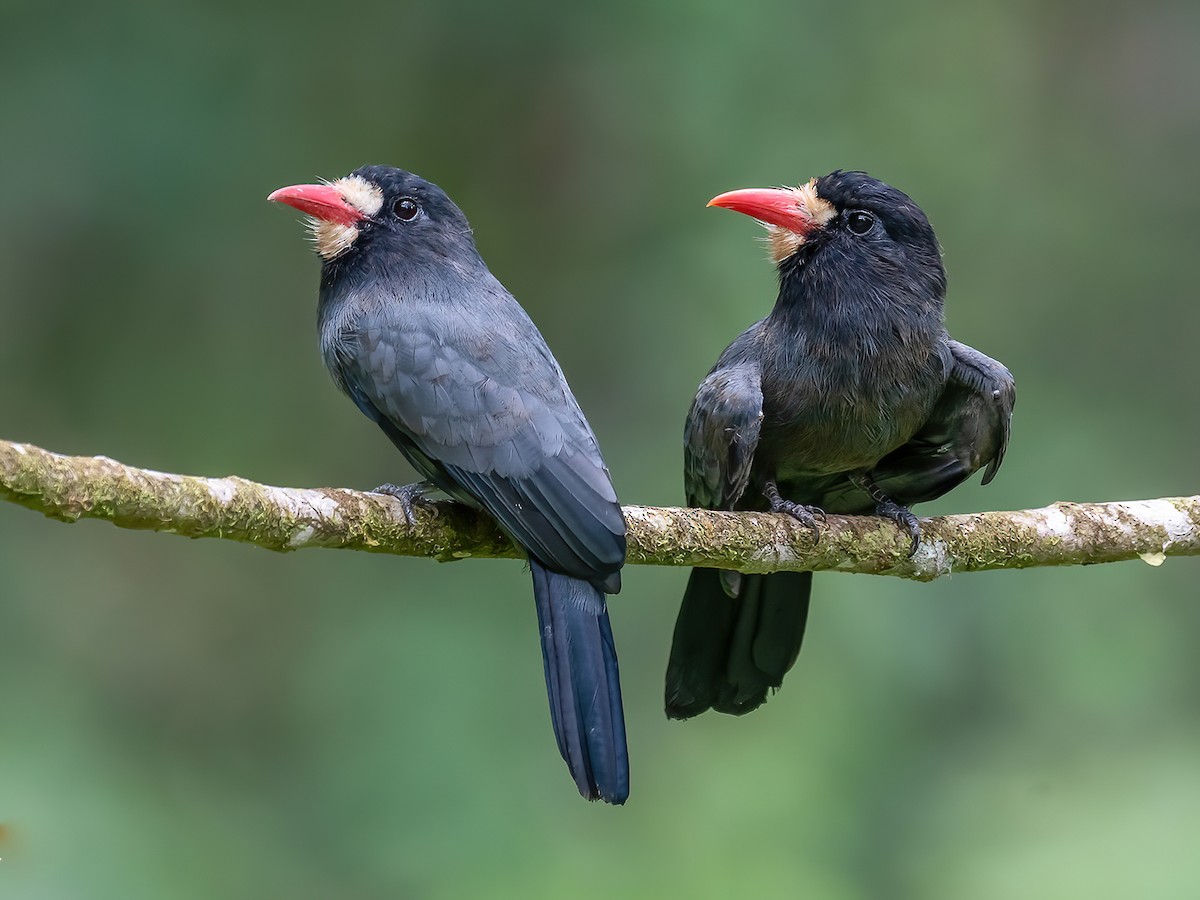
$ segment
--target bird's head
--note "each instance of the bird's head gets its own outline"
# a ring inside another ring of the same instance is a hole
[[[924,291],[941,297],[945,290],[945,276],[936,237],[923,211],[906,194],[862,172],[837,171],[796,188],[736,190],[718,195],[707,204],[737,211],[755,218],[767,228],[770,253],[785,283],[816,268],[818,276],[896,281],[899,276],[912,280]]]
[[[291,206],[306,214],[317,252],[326,264],[360,253],[369,246],[379,245],[410,258],[428,252],[449,257],[455,248],[468,247],[471,254],[475,253],[470,227],[463,213],[438,186],[404,170],[385,166],[363,166],[346,176],[327,183],[293,185],[274,191],[267,199]]]

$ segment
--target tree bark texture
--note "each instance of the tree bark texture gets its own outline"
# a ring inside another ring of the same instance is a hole
[[[1200,496],[1088,504],[1060,502],[1040,509],[967,514],[921,519],[922,542],[910,559],[907,539],[893,523],[873,517],[830,516],[816,543],[808,529],[784,515],[636,506],[623,507],[629,530],[629,562],[635,564],[720,567],[754,573],[807,570],[884,574],[925,581],[954,572],[1102,563],[1139,558],[1155,566],[1172,555],[1200,555]],[[399,502],[388,496],[340,488],[285,488],[259,484],[236,476],[210,478],[163,473],[127,466],[105,457],[66,457],[28,444],[0,441],[0,497],[69,523],[82,518],[105,519],[121,527],[235,540],[278,551],[315,547],[336,547],[449,561],[467,558],[519,558],[522,554],[485,514],[449,500],[415,508],[414,522],[407,522]]]

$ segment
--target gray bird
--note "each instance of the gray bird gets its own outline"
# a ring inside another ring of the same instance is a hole
[[[941,496],[986,465],[982,483],[991,482],[1005,455],[1015,394],[1013,378],[1005,366],[948,336],[942,320],[946,280],[936,237],[923,211],[905,194],[861,172],[836,172],[794,189],[748,189],[721,194],[708,204],[745,213],[764,223],[781,286],[772,312],[741,335],[725,350],[698,389],[685,426],[685,485],[688,505],[714,509],[775,511],[790,514],[818,534],[822,513],[877,514],[898,522],[918,548],[920,528],[908,506]],[[678,616],[666,678],[665,707],[668,718],[688,719],[710,708],[737,716],[759,707],[795,662],[804,636],[812,579],[811,572],[753,575],[694,568]]]
[[[427,482],[380,489],[399,497],[406,515],[434,488],[491,514],[503,530],[526,551],[532,575],[551,716],[559,748],[583,797],[621,804],[629,794],[629,769],[617,663],[605,595],[618,592],[626,548],[624,519],[597,441],[548,346],[528,315],[489,270],[478,253],[466,217],[439,187],[410,173],[390,167],[367,166],[329,184],[287,186],[268,197],[307,213],[322,262],[318,317],[323,358],[338,386],[390,439]]]

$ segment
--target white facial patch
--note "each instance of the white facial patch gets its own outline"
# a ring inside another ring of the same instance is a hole
[[[781,226],[767,225],[767,242],[770,260],[777,266],[784,260],[795,254],[804,243],[804,238],[795,232]]]
[[[365,216],[373,217],[379,213],[383,204],[383,194],[380,188],[371,182],[358,176],[352,175],[335,180],[330,186],[338,190],[348,204],[357,209]]]
[[[814,229],[822,228],[836,217],[837,211],[835,207],[817,194],[816,179],[814,178],[803,185],[793,189],[788,189],[796,198],[797,204],[807,213],[813,224]],[[805,236],[782,226],[768,225],[768,245],[772,262],[777,265],[785,259],[795,254],[805,242]]]
[[[333,259],[350,249],[359,234],[358,227],[309,217],[308,224],[318,253],[326,262]],[[351,175],[333,181],[328,185],[339,191],[346,203],[367,217],[374,217],[381,210],[383,203],[383,193],[378,186],[358,176]]]
[[[347,251],[358,237],[359,232],[356,227],[310,217],[306,222],[311,234],[317,252],[324,260],[329,261]]]

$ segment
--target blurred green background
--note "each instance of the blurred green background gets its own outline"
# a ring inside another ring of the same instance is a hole
[[[38,4],[9,0],[0,14],[0,437],[174,472],[240,475],[277,484],[369,486],[411,474],[387,441],[333,388],[318,357],[314,324],[317,266],[293,214],[263,201],[270,189],[385,161],[438,181],[470,215],[483,256],[539,323],[589,416],[626,502],[679,504],[682,420],[696,385],[729,339],[771,307],[775,281],[751,222],[703,208],[723,189],[801,181],[837,167],[864,168],[910,193],[928,212],[946,251],[951,332],[1010,365],[1021,388],[1009,458],[992,487],[966,486],[925,513],[1190,494],[1196,487],[1197,246],[1200,241],[1200,10],[1195,3],[710,3],[361,2],[354,5],[138,2]],[[633,799],[621,810],[582,802],[557,754],[549,726],[528,576],[516,562],[436,563],[320,550],[280,556],[232,543],[128,532],[94,521],[68,528],[10,504],[0,511],[0,898],[460,898],[465,897],[1190,898],[1200,895],[1200,611],[1197,560],[959,576],[930,585],[831,574],[818,577],[808,643],[784,690],[753,716],[667,723],[661,713],[662,675],[685,571],[631,567],[613,604],[633,759]]]

